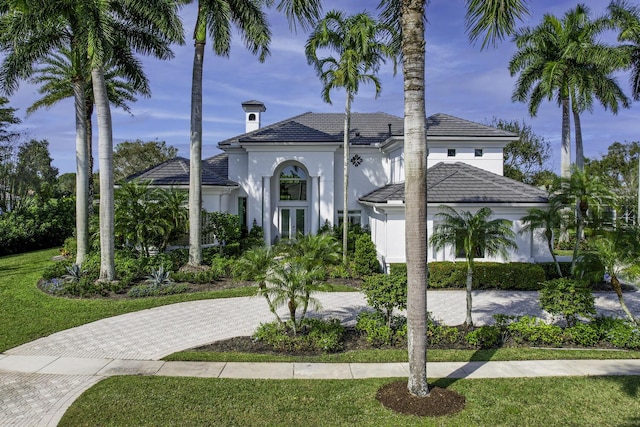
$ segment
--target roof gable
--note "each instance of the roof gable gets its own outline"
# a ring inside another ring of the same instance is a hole
[[[427,175],[427,202],[432,204],[449,203],[547,203],[547,193],[537,188],[491,172],[463,163],[456,163],[439,163],[429,169]],[[405,200],[404,183],[388,185],[378,189],[360,198],[361,202],[380,203],[386,203],[392,200]]]
[[[482,137],[512,137],[517,136],[517,134],[489,126],[441,113],[438,113],[428,117],[426,121],[427,127],[427,137],[446,136],[454,137],[459,136]]]
[[[125,180],[130,181],[136,179],[140,180],[151,181],[152,185],[164,185],[189,186],[190,160],[183,157],[176,157],[167,161],[131,176]],[[215,186],[236,186],[236,183],[228,179],[228,156],[225,152],[202,161],[202,185]]]

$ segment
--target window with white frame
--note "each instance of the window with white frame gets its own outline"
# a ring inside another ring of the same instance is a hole
[[[349,210],[348,213],[348,220],[349,224],[356,225],[361,225],[362,214],[361,210]],[[344,220],[344,211],[342,210],[338,210],[338,225],[342,224]]]

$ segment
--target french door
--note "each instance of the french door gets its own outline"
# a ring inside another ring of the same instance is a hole
[[[289,239],[294,238],[298,233],[307,234],[307,208],[303,207],[279,207],[279,230],[281,239]]]

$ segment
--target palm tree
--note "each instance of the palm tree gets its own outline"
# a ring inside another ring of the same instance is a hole
[[[632,323],[640,324],[640,320],[634,317],[625,303],[619,276],[623,274],[633,278],[638,276],[637,255],[640,250],[639,244],[640,230],[637,226],[626,226],[622,225],[615,229],[604,233],[595,238],[592,246],[593,250],[580,255],[576,269],[584,273],[593,274],[595,280],[601,280],[606,272],[610,275],[611,284],[617,296],[622,309]]]
[[[41,63],[52,53],[65,46],[71,46],[73,67],[77,72],[74,79],[74,94],[76,114],[77,187],[82,199],[78,204],[87,205],[88,182],[86,113],[85,96],[86,72],[85,63],[90,71],[98,120],[100,175],[100,233],[101,265],[100,279],[109,281],[115,278],[114,256],[112,147],[111,118],[104,74],[104,69],[108,58],[112,59],[116,67],[127,67],[136,62],[133,51],[156,56],[162,59],[171,57],[170,42],[182,42],[182,29],[177,14],[175,2],[168,0],[157,0],[141,3],[131,0],[113,0],[101,2],[86,0],[17,0],[5,2],[0,12],[4,31],[0,39],[0,47],[7,53],[0,72],[0,80],[6,93],[11,93],[17,89],[19,79],[28,78],[35,72],[35,64]],[[81,208],[80,215],[86,214],[86,209]],[[81,224],[85,219],[77,219]]]
[[[27,110],[28,115],[43,107],[49,108],[65,98],[74,97],[75,80],[83,78],[81,73],[85,74],[84,94],[85,112],[86,153],[87,159],[78,156],[79,165],[86,165],[86,171],[77,175],[77,184],[76,207],[76,233],[78,245],[76,264],[81,265],[85,258],[88,247],[88,217],[92,210],[93,186],[90,178],[93,168],[92,143],[92,135],[93,95],[89,72],[84,55],[74,55],[69,46],[64,46],[57,52],[53,53],[42,61],[42,66],[36,69],[33,77],[29,80],[31,84],[41,85],[37,92],[44,96],[34,102]],[[110,60],[106,67],[105,78],[107,84],[108,98],[112,105],[121,108],[130,113],[130,109],[127,103],[136,101],[136,93],[146,96],[150,96],[150,92],[147,79],[137,61],[133,61],[127,68],[116,68]]]
[[[388,57],[393,59],[394,53],[387,43],[393,36],[393,30],[388,26],[373,19],[368,13],[364,12],[347,17],[343,12],[334,10],[327,13],[307,39],[305,51],[309,65],[313,65],[323,84],[322,96],[324,101],[331,104],[330,93],[332,89],[342,88],[346,91],[345,113],[343,135],[343,171],[344,175],[343,198],[343,264],[347,265],[348,221],[348,203],[349,155],[351,104],[359,89],[360,83],[370,82],[374,84],[377,98],[381,90],[380,82],[375,73]],[[329,49],[337,52],[338,58],[330,56],[321,58],[317,56],[319,49]]]
[[[554,232],[560,229],[563,222],[562,211],[562,206],[557,199],[551,199],[548,205],[547,209],[534,208],[528,209],[527,214],[521,218],[524,225],[520,232],[532,232],[537,229],[543,229],[547,242],[549,251],[552,257],[558,273],[559,277],[563,277],[563,275],[554,250],[553,240]]]
[[[404,95],[405,211],[405,239],[408,289],[407,322],[409,365],[408,392],[416,396],[427,396],[429,392],[426,373],[426,356],[427,308],[426,299],[427,277],[427,262],[426,167],[427,163],[426,152],[425,75],[425,42],[424,33],[426,0],[381,0],[379,4],[382,21],[399,30],[391,44],[403,59]],[[492,44],[513,33],[516,21],[528,13],[523,0],[467,0],[467,31],[472,42],[485,35],[483,45]]]
[[[612,206],[615,201],[615,195],[611,190],[598,175],[590,175],[573,167],[569,178],[562,178],[559,191],[551,199],[557,198],[559,203],[576,206],[576,242],[574,247],[571,271],[574,272],[578,256],[579,245],[582,237],[587,218],[589,213],[595,214],[601,209],[607,206]]]
[[[624,66],[624,57],[619,50],[596,40],[597,36],[608,26],[607,19],[601,18],[591,21],[588,7],[579,3],[575,9],[569,11],[560,19],[547,13],[540,24],[533,28],[527,27],[516,32],[515,39],[518,50],[510,61],[509,68],[512,75],[520,74],[513,92],[513,101],[529,102],[529,112],[532,117],[536,117],[539,106],[544,99],[555,99],[562,108],[562,128],[561,177],[569,177],[571,161],[570,115],[573,112],[576,133],[576,163],[581,170],[584,160],[580,119],[580,113],[592,109],[594,96],[606,108],[610,108],[615,115],[621,105],[628,109],[629,101],[620,88],[611,73]]]
[[[198,12],[193,36],[195,43],[192,80],[191,101],[189,212],[189,259],[188,264],[192,266],[199,266],[202,261],[201,243],[202,225],[202,173],[201,169],[202,157],[202,90],[204,54],[207,35],[212,39],[214,52],[218,56],[228,56],[230,52],[232,23],[238,28],[248,49],[254,54],[258,54],[260,62],[264,60],[268,54],[268,44],[270,40],[270,34],[264,13],[257,2],[250,0],[231,1],[227,0],[198,0]]]
[[[640,101],[640,8],[625,1],[616,0],[611,3],[608,8],[611,16],[615,24],[619,31],[618,42],[629,42],[624,44],[620,47],[627,54],[627,60],[631,68],[631,73],[630,80],[633,98]]]
[[[434,220],[438,222],[434,228],[433,234],[429,240],[436,250],[442,249],[446,246],[450,246],[453,250],[465,257],[467,266],[466,287],[466,299],[467,307],[464,325],[468,328],[473,326],[472,315],[472,293],[473,273],[475,258],[483,258],[487,255],[492,256],[499,255],[504,259],[508,258],[507,249],[518,249],[514,241],[515,234],[511,228],[512,222],[505,219],[490,219],[493,213],[490,208],[484,207],[473,213],[467,211],[459,212],[448,206],[443,205],[440,212],[435,215]]]
[[[234,279],[241,280],[247,280],[255,282],[258,286],[258,294],[264,296],[270,311],[276,317],[277,321],[280,325],[285,325],[277,312],[277,307],[272,301],[270,295],[266,290],[267,284],[267,278],[273,268],[277,255],[277,251],[271,246],[264,246],[264,245],[249,249],[234,263],[233,270]]]

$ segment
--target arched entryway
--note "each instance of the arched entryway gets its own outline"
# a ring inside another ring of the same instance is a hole
[[[275,201],[277,222],[279,238],[284,239],[294,238],[298,233],[309,234],[310,193],[309,195],[310,185],[308,172],[304,166],[297,162],[285,162],[276,170],[277,184],[277,190],[274,195],[276,199]]]

